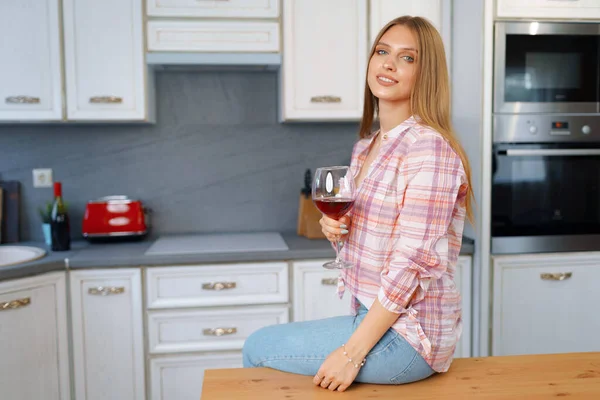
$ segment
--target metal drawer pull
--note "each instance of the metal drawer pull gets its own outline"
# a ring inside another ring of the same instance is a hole
[[[0,311],[8,310],[12,309],[16,309],[28,306],[31,302],[31,300],[28,296],[27,298],[18,299],[6,302],[0,302]]]
[[[103,296],[121,294],[125,292],[125,288],[123,287],[105,287],[99,286],[101,287],[89,288],[87,292],[91,295],[99,295]]]
[[[121,97],[113,96],[96,96],[89,99],[90,103],[94,103],[99,104],[99,103],[104,104],[119,104],[123,102],[123,100]]]
[[[236,283],[234,282],[216,282],[212,283],[205,283],[202,285],[202,289],[205,290],[214,290],[218,291],[228,289],[232,289],[236,288]]]
[[[338,278],[323,278],[321,281],[322,285],[337,285],[338,281]]]
[[[204,329],[202,333],[206,336],[219,336],[235,334],[237,333],[237,328],[234,327],[230,328],[222,328],[218,327],[220,328],[214,328]]]
[[[40,98],[38,97],[24,96],[8,96],[10,97],[6,97],[5,102],[8,104],[39,104],[40,102]]]
[[[560,281],[571,278],[572,276],[572,272],[567,272],[565,273],[543,273],[540,275],[542,280],[547,280]]]
[[[313,103],[340,103],[341,101],[341,97],[333,96],[313,96],[310,101]]]

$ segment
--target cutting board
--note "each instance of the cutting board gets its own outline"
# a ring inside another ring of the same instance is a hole
[[[264,233],[250,233],[216,234],[182,235],[175,236],[161,237],[152,244],[144,254],[148,256],[159,255],[194,254],[217,253],[247,252],[270,251],[286,251],[289,249],[285,242],[279,233],[273,232],[266,232]]]
[[[0,181],[0,188],[3,189],[2,222],[0,229],[1,243],[15,243],[19,242],[20,236],[19,228],[20,220],[20,183],[17,181]]]

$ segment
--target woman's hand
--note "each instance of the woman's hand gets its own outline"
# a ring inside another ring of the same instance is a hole
[[[351,218],[347,215],[342,217],[338,220],[333,219],[323,214],[319,222],[322,228],[322,231],[326,237],[330,242],[343,241],[348,234],[351,223]]]
[[[343,354],[343,348],[338,348],[328,356],[321,366],[313,379],[313,383],[327,389],[332,391],[336,390],[341,392],[347,389],[354,381],[360,369],[355,367],[353,364],[348,362],[348,357]]]

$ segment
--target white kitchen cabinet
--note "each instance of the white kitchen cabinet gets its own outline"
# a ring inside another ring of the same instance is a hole
[[[275,21],[222,21],[152,20],[147,23],[148,37],[148,50],[164,52],[209,52],[213,53],[232,52],[257,53],[278,53],[280,49],[279,23]]]
[[[191,17],[212,18],[277,18],[279,15],[279,0],[239,0],[217,1],[179,0],[147,0],[147,15],[153,17],[180,17],[187,18]]]
[[[145,400],[144,357],[142,314],[141,274],[140,268],[130,269],[115,269],[75,270],[70,272],[73,356],[75,398],[79,400],[109,399],[114,400]]]
[[[65,272],[54,272],[34,277],[0,282],[0,395],[1,399],[20,400],[42,399],[47,400],[70,400],[70,388],[65,277]]]
[[[600,320],[597,307],[600,302],[600,292],[597,287],[600,280],[600,252],[588,252],[586,253],[569,253],[499,256],[493,257],[493,267],[494,281],[492,351],[494,356],[528,354],[600,351]]]
[[[153,119],[152,106],[152,81],[145,63],[143,5],[141,0],[108,0],[100,2],[89,0],[63,0],[64,49],[66,82],[67,116],[69,120],[116,121],[148,121]]]
[[[0,65],[0,121],[47,121],[62,120],[62,91],[59,4],[59,0],[22,0],[18,1],[0,1],[0,52],[3,56]]]
[[[286,121],[338,121],[342,120],[357,121],[362,117],[367,58],[367,0],[286,0],[283,4],[283,46],[282,89],[281,120]]]
[[[198,400],[201,395],[204,372],[206,369],[225,368],[239,368],[243,367],[242,356],[242,352],[224,352],[222,353],[208,353],[196,355],[175,356],[155,358],[150,361],[151,393],[151,400]]]
[[[372,46],[379,31],[391,20],[404,15],[419,16],[426,18],[433,24],[440,33],[444,42],[448,65],[450,65],[451,43],[451,1],[445,0],[370,0],[370,15],[369,46]]]
[[[314,320],[349,314],[350,310],[350,293],[346,293],[341,301],[336,294],[338,271],[326,270],[321,266],[326,260],[311,260],[309,261],[297,261],[292,263],[293,271],[294,297],[293,301],[294,321]],[[471,331],[471,280],[472,260],[471,256],[459,256],[455,277],[455,283],[462,297],[463,323],[463,333],[455,351],[455,357],[470,357]]]
[[[497,0],[497,6],[496,15],[500,18],[515,18],[563,19],[567,20],[580,19],[596,19],[600,18],[600,1],[596,0]]]
[[[325,269],[321,266],[328,260],[309,260],[305,261],[296,261],[292,263],[293,273],[294,294],[293,305],[293,321],[303,321],[320,319],[350,314],[350,296],[347,292],[341,300],[337,294],[337,286],[339,271]]]

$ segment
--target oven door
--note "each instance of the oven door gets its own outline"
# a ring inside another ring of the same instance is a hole
[[[496,253],[553,251],[600,250],[600,218],[600,144],[582,146],[550,144],[540,145],[528,144],[516,145],[498,144],[494,146],[492,196],[492,251]],[[516,240],[497,240],[511,238]]]
[[[600,24],[590,23],[498,22],[495,27],[495,78],[494,113],[600,113],[600,66]]]

